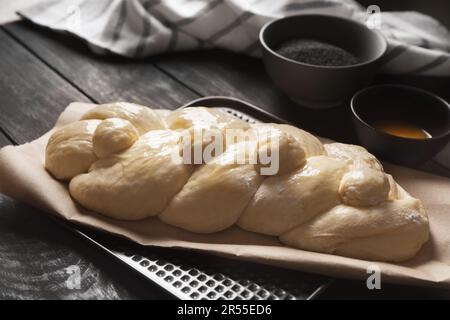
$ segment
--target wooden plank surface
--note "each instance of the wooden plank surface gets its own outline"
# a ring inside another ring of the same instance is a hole
[[[38,137],[53,126],[57,118],[64,108],[72,101],[89,101],[85,96],[76,90],[69,84],[32,55],[7,34],[0,30],[0,51],[1,55],[0,64],[1,75],[0,80],[0,110],[1,114],[0,121],[0,126],[10,138],[11,136],[16,143],[23,143]]]
[[[76,39],[48,31],[42,28],[32,27],[27,23],[22,22],[2,26],[5,30],[26,46],[31,51],[94,101],[101,103],[116,101],[123,101],[139,103],[155,108],[166,108],[173,109],[197,97],[197,95],[159,70],[149,61],[124,59],[125,58],[99,56],[92,54],[85,44]]]
[[[0,269],[0,299],[77,299],[101,297],[107,299],[129,298],[130,294],[122,288],[112,283],[111,279],[105,276],[87,259],[82,256],[82,251],[78,248],[80,240],[73,235],[60,228],[52,221],[41,213],[25,206],[5,196],[0,195],[0,254],[1,258]],[[72,290],[65,284],[69,276],[65,269],[72,266],[80,268],[81,276],[80,289]]]
[[[104,253],[94,248],[80,237],[57,223],[46,214],[0,194],[0,299],[155,299],[169,297],[163,291],[138,277],[129,275],[129,269],[109,259],[104,259]],[[70,275],[67,268],[79,268],[80,274],[80,288],[72,287],[68,282]]]
[[[4,134],[0,132],[0,148],[4,147],[4,146],[12,144],[12,143]]]

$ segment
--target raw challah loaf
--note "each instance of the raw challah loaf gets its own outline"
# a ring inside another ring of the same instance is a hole
[[[166,223],[194,232],[209,233],[221,231],[235,224],[245,230],[279,237],[282,243],[298,248],[373,260],[394,261],[406,260],[414,256],[429,236],[428,220],[420,201],[412,197],[384,172],[380,162],[362,147],[337,143],[323,144],[311,134],[292,126],[276,124],[262,124],[250,125],[220,110],[196,107],[173,111],[154,111],[145,107],[128,103],[113,103],[95,107],[86,113],[80,120],[57,129],[49,139],[46,150],[45,168],[56,178],[69,181],[69,191],[73,198],[84,207],[115,219],[136,220],[156,216]],[[276,154],[276,171],[266,175],[272,165],[267,158]],[[202,155],[209,153],[210,159],[198,158],[196,153],[199,147]],[[240,140],[228,133],[237,131],[246,137]],[[214,141],[218,147],[213,150],[208,149]],[[200,132],[201,141],[194,139]]]

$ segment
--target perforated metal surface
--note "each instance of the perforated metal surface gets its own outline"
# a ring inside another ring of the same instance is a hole
[[[180,299],[232,300],[303,299],[312,299],[325,289],[331,280],[325,277],[252,263],[234,260],[190,251],[140,246],[123,239],[90,230],[77,229],[80,234],[149,279]],[[203,106],[219,107],[231,115],[250,123],[257,123],[258,110],[253,110],[255,117],[230,107],[222,107],[223,102],[227,105],[234,104],[247,108],[252,112],[252,107],[240,101],[214,97],[192,101],[191,106],[200,101]],[[279,123],[278,119],[272,120]]]
[[[139,271],[181,299],[199,299],[214,300],[218,299],[247,300],[287,299],[291,300],[312,298],[321,287],[325,279],[317,276],[306,278],[297,272],[242,262],[232,261],[221,258],[196,254],[187,256],[184,252],[165,250],[168,252],[149,253],[142,255],[131,252],[117,253],[125,263],[131,264]]]
[[[332,279],[321,276],[244,261],[234,260],[193,251],[141,246],[130,241],[111,235],[77,226],[76,231],[91,242],[130,267],[177,298],[190,300],[297,300],[314,299],[331,283]]]

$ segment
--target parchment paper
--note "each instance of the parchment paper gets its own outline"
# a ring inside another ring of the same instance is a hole
[[[83,209],[71,199],[66,184],[53,179],[43,166],[45,148],[48,138],[54,129],[36,140],[19,146],[7,146],[0,150],[0,192],[38,208],[45,210],[71,221],[125,237],[143,245],[200,250],[219,255],[327,275],[359,279],[368,279],[367,267],[376,264],[381,270],[381,281],[443,287],[450,288],[450,179],[392,165],[385,164],[385,170],[393,175],[397,182],[414,196],[422,200],[429,216],[431,232],[430,239],[416,256],[407,262],[395,264],[361,260],[300,250],[281,245],[277,238],[249,232],[234,227],[215,234],[205,235],[191,233],[165,224],[155,218],[131,222],[117,221]],[[55,127],[77,120],[85,112],[95,105],[82,103],[72,103],[61,115]]]

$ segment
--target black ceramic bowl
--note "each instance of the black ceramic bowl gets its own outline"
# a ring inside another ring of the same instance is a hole
[[[385,39],[377,32],[369,29],[363,24],[348,19],[324,15],[297,15],[283,18],[270,22],[263,27],[260,32],[260,40],[263,50],[263,58],[265,66],[274,83],[293,100],[303,106],[318,108],[324,108],[339,105],[349,98],[358,90],[368,84],[376,72],[380,59],[386,51],[387,45]],[[280,45],[285,42],[294,39],[309,39],[328,43],[344,49],[353,54],[360,62],[356,64],[345,66],[324,66],[302,63],[284,57],[276,52]]]
[[[351,108],[353,115],[353,120],[360,143],[372,153],[382,158],[399,164],[410,165],[418,165],[430,159],[446,146],[450,138],[450,105],[441,98],[427,91],[411,87],[399,85],[379,85],[366,88],[355,94],[351,100]],[[386,133],[373,127],[374,122],[386,120],[406,122],[423,129],[430,134],[432,138],[422,139],[405,138]]]

